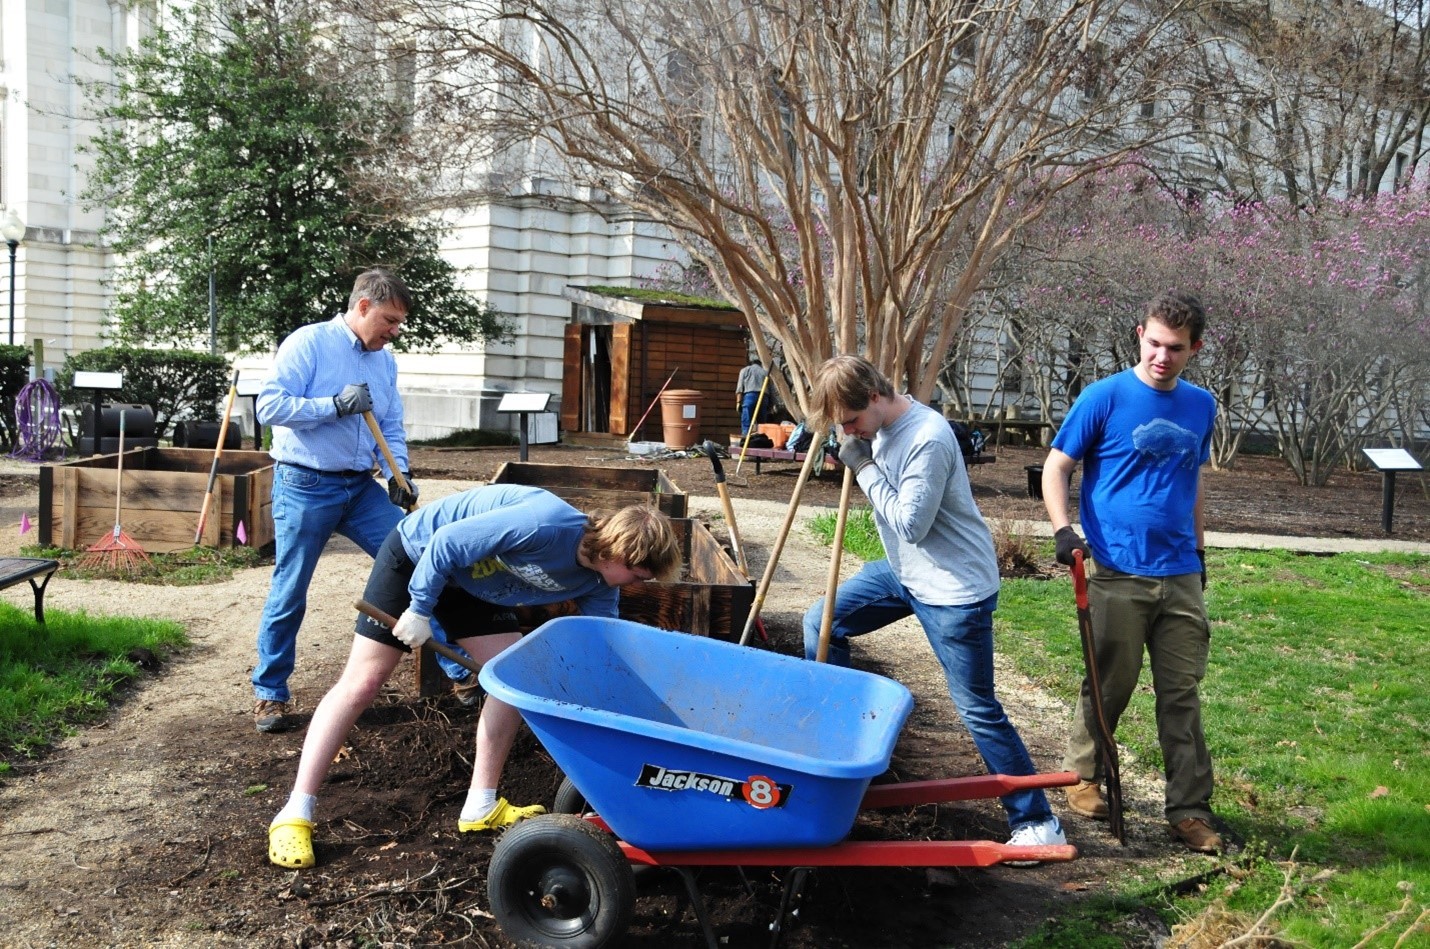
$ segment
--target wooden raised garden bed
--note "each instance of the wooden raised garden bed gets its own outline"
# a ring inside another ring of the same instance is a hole
[[[213,458],[212,450],[148,447],[124,452],[120,517],[124,531],[148,552],[169,552],[193,546]],[[63,464],[42,466],[40,474],[39,544],[81,550],[113,530],[115,519],[117,453],[90,457]],[[267,452],[226,450],[222,456],[201,544],[214,547],[249,546],[261,549],[274,541],[271,497],[275,462]],[[236,539],[240,523],[247,541]]]
[[[528,485],[544,488],[581,510],[590,513],[600,511],[609,513],[633,504],[652,504],[670,517],[683,518],[687,513],[686,495],[657,468],[620,468],[515,462],[506,462],[498,470],[491,483]]]

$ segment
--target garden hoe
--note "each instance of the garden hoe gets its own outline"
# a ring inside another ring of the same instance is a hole
[[[854,470],[845,466],[834,535],[832,541],[832,551],[816,657],[816,662],[828,662],[828,656],[846,525],[854,480]],[[816,446],[811,446],[812,453]]]
[[[139,543],[133,540],[121,527],[122,476],[123,468],[125,429],[125,411],[120,409],[118,451],[116,469],[116,513],[112,532],[90,547],[81,565],[91,568],[107,568],[114,571],[123,570],[132,574],[143,565],[152,565],[152,561]],[[96,417],[95,432],[100,429]]]
[[[403,473],[399,468],[391,451],[371,410],[363,412],[363,415],[376,443],[388,465],[393,477],[404,492],[410,493],[410,487]],[[406,513],[411,513],[416,504],[405,507]]]
[[[425,644],[441,655],[462,666],[475,675],[480,672],[480,666],[467,655],[434,638],[428,640]],[[394,628],[397,622],[395,618],[364,600],[359,599],[354,602],[354,607],[359,612],[390,629]]]
[[[1105,713],[1096,661],[1093,630],[1090,612],[1083,551],[1074,550],[1074,563],[1071,569],[1077,606],[1080,636],[1100,754],[1106,775],[1109,812],[1109,828],[1120,844],[1126,846],[1126,833],[1124,820],[1117,745]]]

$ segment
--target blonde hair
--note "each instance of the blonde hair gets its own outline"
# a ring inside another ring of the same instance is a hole
[[[892,384],[871,362],[859,356],[841,355],[829,359],[817,369],[812,388],[812,428],[822,428],[840,423],[845,412],[859,412],[866,408],[875,394],[892,399],[895,394]]]
[[[682,564],[681,546],[673,525],[667,516],[656,509],[642,505],[632,505],[610,515],[592,515],[581,543],[581,552],[587,561],[594,563],[607,560],[617,560],[632,569],[648,570],[656,580],[669,580],[678,575]]]

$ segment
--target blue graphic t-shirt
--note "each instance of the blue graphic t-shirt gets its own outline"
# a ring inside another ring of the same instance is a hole
[[[582,615],[616,617],[620,590],[607,586],[600,574],[579,564],[576,554],[588,524],[587,516],[550,492],[535,487],[516,485],[488,485],[453,495],[421,508],[401,521],[398,528],[407,554],[416,564],[409,586],[412,608],[430,616],[442,589],[450,582],[485,602],[506,606],[528,606],[575,600]]]
[[[1201,466],[1210,458],[1210,441],[1216,414],[1215,400],[1209,392],[1181,379],[1172,391],[1158,390],[1144,383],[1131,368],[1091,385],[1077,398],[1051,446],[1083,464],[1079,509],[1082,528],[1096,561],[1120,571],[1145,576],[1170,576],[1198,572],[1194,512]]]

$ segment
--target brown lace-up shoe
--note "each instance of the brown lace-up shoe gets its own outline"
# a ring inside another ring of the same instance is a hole
[[[292,727],[289,703],[266,700],[258,700],[255,705],[253,714],[257,731],[261,733],[269,733],[285,731]]]
[[[1109,815],[1109,807],[1097,782],[1089,781],[1081,781],[1076,785],[1065,789],[1067,807],[1078,815],[1092,819],[1107,819]]]
[[[1223,841],[1205,818],[1191,817],[1178,823],[1169,825],[1173,834],[1182,841],[1192,850],[1204,853],[1219,853],[1223,847]]]

